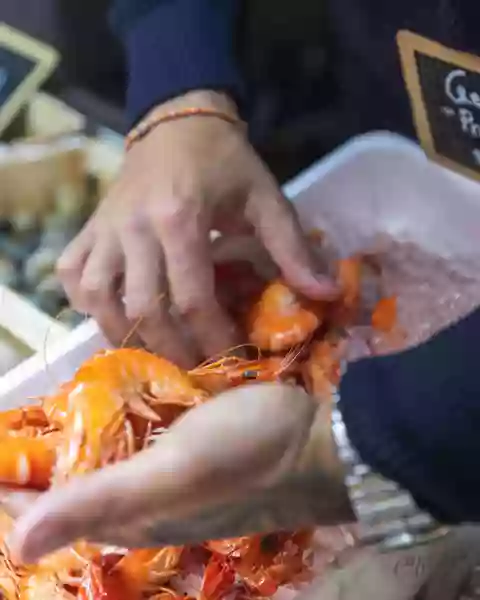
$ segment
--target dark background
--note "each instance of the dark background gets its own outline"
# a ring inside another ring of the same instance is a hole
[[[29,34],[57,48],[61,55],[61,64],[55,75],[49,82],[47,87],[56,94],[65,98],[78,109],[90,114],[115,130],[122,130],[124,123],[122,112],[124,83],[125,79],[121,46],[109,31],[106,19],[109,0],[27,0],[1,0],[0,5],[0,20]]]
[[[331,121],[327,104],[333,100],[325,97],[324,90],[333,87],[324,81],[330,78],[326,49],[328,40],[323,0],[244,0],[244,13],[238,24],[238,58],[249,87],[252,104],[250,118],[253,141],[281,181],[287,179],[331,149]],[[122,49],[118,41],[109,30],[107,19],[109,0],[1,0],[0,5],[0,20],[56,47],[62,55],[61,67],[47,85],[48,89],[97,122],[124,134],[126,125],[122,112],[125,84],[125,74]]]

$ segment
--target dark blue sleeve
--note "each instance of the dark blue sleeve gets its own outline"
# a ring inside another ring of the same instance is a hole
[[[364,461],[384,476],[400,484],[411,492],[420,506],[445,523],[480,522],[480,369],[479,351],[480,335],[480,308],[474,313],[437,335],[428,342],[418,347],[393,356],[361,360],[351,366],[342,380],[340,388],[341,397],[340,406],[351,441]]]
[[[236,67],[234,56],[234,32],[238,0],[128,0],[116,0],[111,16],[114,27],[122,38],[125,46],[129,81],[127,93],[127,114],[131,123],[137,121],[153,106],[188,91],[199,89],[211,89],[225,91],[239,101],[242,94],[242,83]]]

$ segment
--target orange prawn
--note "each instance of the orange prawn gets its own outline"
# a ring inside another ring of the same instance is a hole
[[[268,597],[273,595],[278,589],[278,585],[268,572],[268,568],[272,562],[273,554],[270,548],[270,544],[266,544],[265,540],[276,540],[277,535],[267,536],[253,535],[246,541],[240,542],[239,550],[233,554],[231,563],[237,575],[244,585],[258,594],[263,597]],[[276,543],[272,544],[276,551]]]
[[[391,297],[386,297],[379,300],[373,311],[371,320],[373,328],[382,332],[391,332],[397,324],[397,298],[393,296]]]
[[[200,600],[223,600],[233,588],[235,581],[235,572],[233,568],[228,562],[223,559],[212,557],[207,564],[205,568],[200,595]]]
[[[83,541],[80,541],[71,546],[59,550],[41,558],[35,568],[45,574],[49,572],[55,575],[58,582],[65,586],[78,587],[80,584],[84,569],[94,557],[98,555],[99,549],[97,546],[91,545]]]
[[[42,407],[37,405],[30,405],[19,408],[0,412],[0,435],[14,431],[18,431],[27,428],[34,430],[42,430],[50,427],[49,421]]]
[[[259,569],[262,562],[262,536],[255,535],[229,539],[210,541],[205,544],[208,549],[213,552],[214,557],[217,556],[217,563],[225,565],[226,560],[244,584],[251,588],[256,590],[261,596],[267,597],[273,595],[277,589],[277,585],[268,575],[265,569]]]
[[[214,554],[217,554],[221,556],[238,558],[246,554],[250,549],[251,545],[253,542],[253,536],[242,536],[244,537],[221,539],[223,540],[212,540],[205,542],[205,547]]]
[[[46,490],[50,484],[56,460],[56,454],[55,449],[56,439],[50,436],[34,437],[19,437],[7,436],[0,438],[0,484],[16,487],[39,490]]]
[[[85,572],[83,580],[78,590],[78,600],[141,600],[142,594],[138,592],[131,586],[129,581],[124,578],[120,572],[114,569],[115,562],[121,557],[115,557],[112,564],[112,556],[104,556],[100,555],[90,562]]]
[[[125,415],[123,399],[119,395],[114,393],[104,384],[88,384],[80,383],[69,395],[69,411],[61,442],[58,449],[58,457],[56,467],[56,478],[64,479],[74,474],[81,474],[101,467],[109,463],[133,454],[135,447],[132,430]]]
[[[333,304],[330,319],[335,326],[344,326],[353,324],[358,317],[360,308],[361,292],[362,256],[352,256],[338,261],[337,268],[337,281],[342,291],[339,299]]]
[[[321,400],[330,399],[334,388],[340,381],[340,356],[345,342],[333,338],[315,341],[311,344],[309,356],[302,368],[306,388],[309,393]]]
[[[127,411],[153,421],[161,419],[161,405],[174,405],[189,408],[206,400],[207,394],[202,390],[196,388],[187,373],[167,360],[141,349],[122,348],[115,350],[108,350],[95,355],[81,366],[75,376],[75,383],[93,383],[104,384],[113,394],[117,394],[124,402]]]
[[[400,350],[405,344],[406,334],[404,330],[398,323],[398,315],[397,298],[393,296],[380,299],[374,308],[371,318],[371,324],[374,330],[380,334],[372,339],[374,352],[386,347],[390,352]]]
[[[274,556],[269,571],[270,575],[276,580],[279,585],[296,581],[300,582],[309,580],[311,576],[311,571],[308,562],[308,551],[312,546],[313,530],[302,530],[294,533],[287,533],[277,534],[277,538],[280,543],[280,547]]]
[[[178,569],[181,556],[183,551],[183,547],[166,547],[159,549],[138,549],[130,551],[119,562],[114,569],[120,571],[125,579],[129,581],[133,587],[140,591],[147,592],[155,592],[172,577],[178,574]]]
[[[252,306],[247,315],[247,331],[250,342],[261,349],[276,352],[281,352],[303,342],[317,330],[324,320],[326,309],[326,304],[322,302],[315,302],[302,297],[293,291],[282,280],[275,280],[265,287],[258,301]]]
[[[256,593],[264,597],[273,595],[277,590],[279,586],[287,582],[292,583],[306,578],[309,573],[304,558],[305,550],[310,546],[311,538],[311,533],[306,531],[292,534],[288,533],[272,534],[268,536],[253,536],[247,552],[244,553],[240,560],[234,561],[234,568],[244,584]]]
[[[75,600],[76,596],[66,589],[62,585],[53,573],[34,569],[33,571],[20,578],[18,586],[18,595],[15,599],[22,600],[38,600],[39,598],[53,600]]]

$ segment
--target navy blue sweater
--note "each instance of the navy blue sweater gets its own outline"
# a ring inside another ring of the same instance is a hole
[[[341,404],[348,431],[362,458],[379,472],[410,490],[419,504],[441,520],[454,523],[480,520],[480,480],[477,469],[480,453],[480,372],[477,368],[477,351],[480,338],[480,309],[418,348],[394,356],[363,360],[353,365],[341,382]],[[112,17],[114,26],[124,39],[130,76],[127,105],[129,118],[133,123],[154,105],[189,90],[203,88],[223,89],[238,97],[242,96],[242,84],[233,57],[232,39],[237,0],[117,0]],[[478,3],[462,0],[451,3],[435,0],[388,3],[383,0],[333,0],[332,12],[339,36],[338,56],[346,103],[353,105],[351,134],[366,129],[384,127],[414,135],[407,98],[402,86],[394,39],[396,29],[408,27],[465,50],[474,50],[477,43]]]
[[[237,4],[237,0],[116,0],[111,18],[114,29],[121,35],[125,43],[129,83],[127,93],[127,114],[132,124],[157,103],[194,89],[218,89],[226,91],[237,98],[241,95],[242,83],[233,58],[233,35]]]

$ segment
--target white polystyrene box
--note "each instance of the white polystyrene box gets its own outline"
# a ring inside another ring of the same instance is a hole
[[[298,176],[283,189],[295,204],[306,229],[326,228],[347,254],[362,248],[377,234],[388,233],[400,239],[419,243],[427,249],[444,257],[465,258],[480,264],[480,188],[478,184],[430,162],[417,145],[394,134],[379,132],[362,136],[351,141]],[[450,568],[439,568],[430,589],[435,590],[432,600],[454,600],[452,577],[477,563],[475,548],[480,548],[479,539],[475,531],[467,529],[432,547],[380,557],[371,552],[361,551],[353,562],[315,583],[300,595],[303,600],[403,600],[412,597],[429,575],[434,564],[440,562]],[[9,408],[26,402],[29,397],[36,397],[54,391],[61,382],[70,378],[80,363],[106,344],[93,321],[86,323],[15,368],[0,380],[0,408]],[[449,579],[441,579],[447,572]]]

